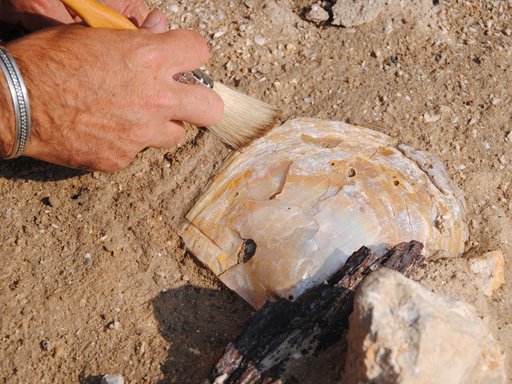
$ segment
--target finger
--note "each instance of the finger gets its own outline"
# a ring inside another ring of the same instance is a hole
[[[202,66],[210,56],[208,47],[204,39],[198,32],[190,30],[179,29],[160,34],[164,47],[162,51],[168,63],[172,66],[176,73],[194,70]]]
[[[166,32],[168,28],[167,19],[165,15],[159,11],[155,10],[150,12],[148,16],[144,21],[141,26],[141,28],[149,30],[155,33],[161,33]]]
[[[132,21],[136,26],[140,27],[149,14],[149,10],[142,0],[106,0],[104,3],[110,7],[114,8]]]
[[[221,98],[212,90],[202,85],[192,85],[177,83],[173,95],[177,101],[171,119],[184,121],[196,126],[211,126],[219,121],[223,114],[224,108],[224,104]]]
[[[11,9],[0,15],[0,19],[12,23],[20,23],[27,29],[32,31],[61,24],[69,24],[74,22],[67,10],[61,2],[36,2],[34,1],[27,4],[22,3],[13,5]]]
[[[156,129],[153,136],[150,141],[149,146],[156,148],[169,148],[174,146],[182,142],[185,136],[185,130],[183,122],[179,121],[168,121],[161,129]]]

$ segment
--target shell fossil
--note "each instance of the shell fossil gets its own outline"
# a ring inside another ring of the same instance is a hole
[[[424,151],[416,150],[382,133],[340,122],[300,118],[288,121],[229,158],[211,182],[204,194],[187,215],[188,222],[183,229],[182,236],[188,249],[220,278],[223,283],[235,291],[257,309],[267,300],[279,297],[294,299],[306,289],[323,281],[338,270],[352,253],[364,245],[381,254],[388,248],[402,241],[417,240],[425,244],[424,253],[427,257],[437,252],[457,256],[462,252],[468,235],[463,195],[448,177],[441,162]]]

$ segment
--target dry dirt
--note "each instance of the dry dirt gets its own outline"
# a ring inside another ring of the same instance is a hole
[[[113,174],[85,174],[25,159],[0,163],[0,268],[0,376],[3,383],[97,383],[103,373],[122,373],[128,383],[196,383],[205,377],[229,340],[235,337],[253,310],[187,254],[178,234],[184,216],[228,151],[207,132],[190,127],[186,143],[170,151],[146,150],[127,170]],[[466,193],[470,231],[466,258],[491,250],[500,250],[505,254],[507,283],[511,277],[512,189],[512,1],[441,1],[436,9],[430,0],[427,7],[385,11],[371,23],[353,28],[318,25],[301,18],[303,11],[313,0],[190,0],[151,2],[168,14],[171,26],[199,29],[212,45],[212,57],[207,67],[219,80],[283,108],[285,118],[303,116],[341,120],[379,130],[441,157],[453,178]],[[512,356],[512,291],[508,283],[489,300],[471,285],[472,276],[459,260],[430,261],[422,282],[436,292],[446,293],[475,304],[482,315],[490,318],[494,335]],[[297,383],[335,383],[343,373],[343,346],[337,345],[304,367],[299,360],[291,374]]]

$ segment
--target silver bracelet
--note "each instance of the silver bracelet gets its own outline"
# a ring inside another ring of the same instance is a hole
[[[0,66],[4,72],[11,95],[15,114],[15,138],[12,152],[5,158],[10,159],[21,156],[29,139],[31,121],[30,112],[30,108],[27,90],[19,69],[14,60],[5,47],[0,46]]]

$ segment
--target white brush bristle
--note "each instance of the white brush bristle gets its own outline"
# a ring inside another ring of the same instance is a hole
[[[234,149],[238,149],[248,144],[256,138],[260,137],[275,125],[280,117],[280,113],[279,109],[273,106],[234,90],[216,81],[213,89],[224,100],[224,114],[220,121],[209,129],[222,141]]]

